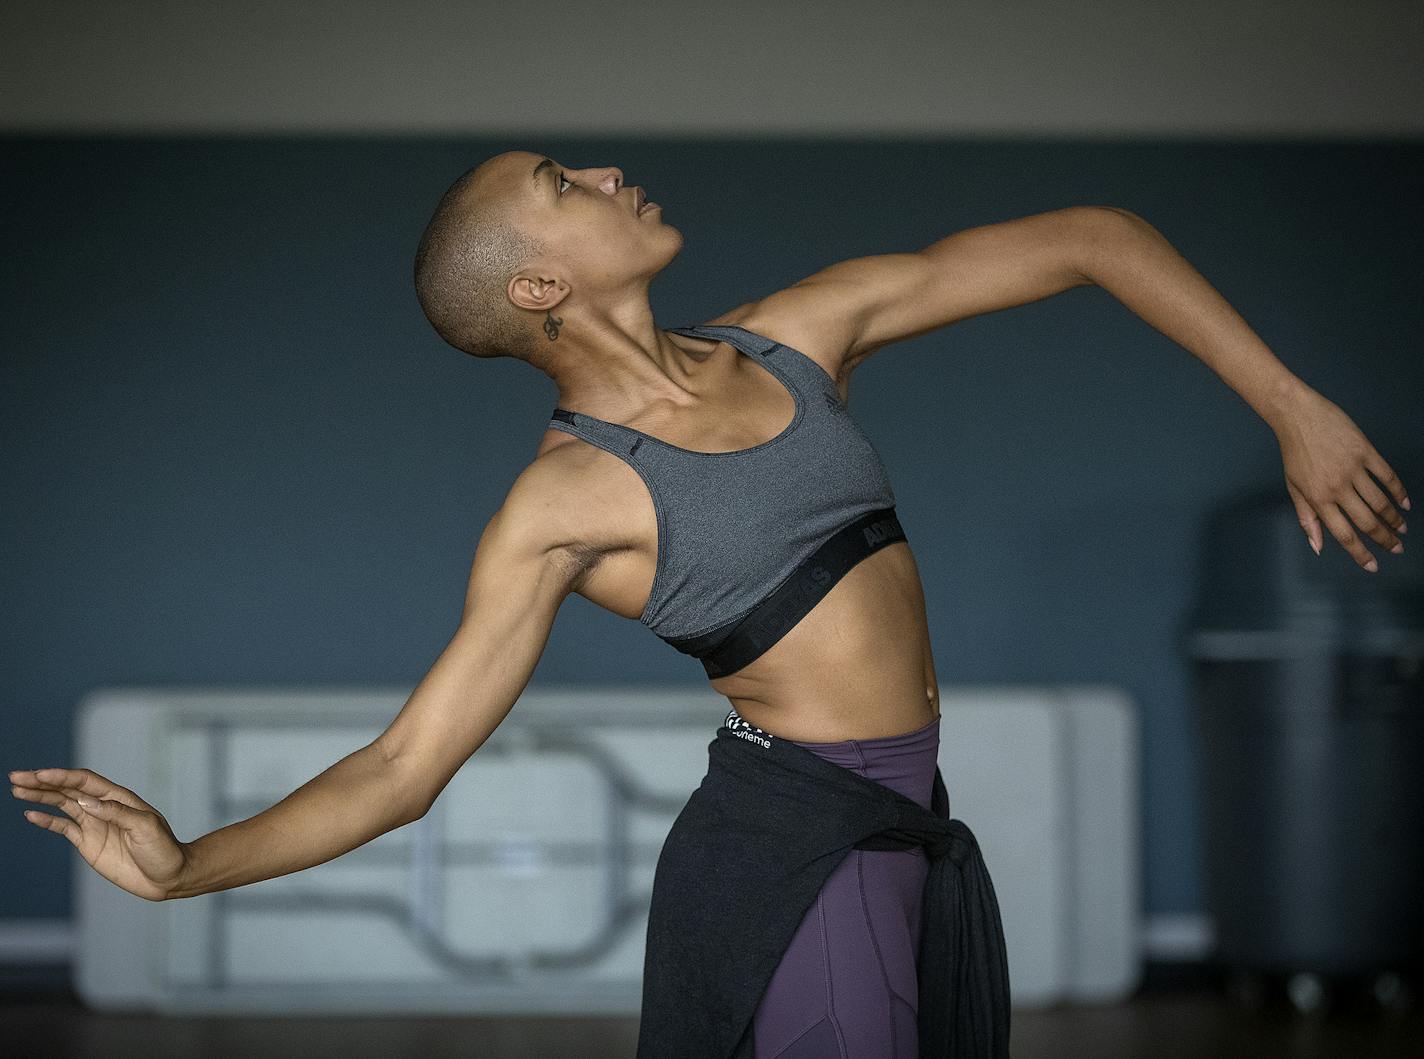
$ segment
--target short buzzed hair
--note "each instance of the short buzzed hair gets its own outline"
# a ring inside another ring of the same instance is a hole
[[[529,361],[536,348],[531,327],[505,293],[510,276],[547,249],[544,244],[513,225],[499,201],[470,199],[476,168],[463,173],[442,196],[419,242],[414,261],[414,283],[421,310],[442,339],[456,348],[477,357],[508,357]]]

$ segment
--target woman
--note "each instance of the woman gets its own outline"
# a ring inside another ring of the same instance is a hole
[[[919,575],[882,465],[845,407],[852,371],[879,348],[954,322],[1095,282],[1207,364],[1269,423],[1281,445],[1287,489],[1311,547],[1320,552],[1324,526],[1366,571],[1378,568],[1361,537],[1399,553],[1409,501],[1400,480],[1342,410],[1292,375],[1218,294],[1146,221],[1115,207],[1079,206],[965,230],[916,251],[846,260],[696,327],[660,328],[652,317],[647,288],[683,245],[681,233],[614,167],[570,169],[540,155],[513,150],[463,174],[441,199],[416,251],[415,283],[422,310],[443,339],[470,355],[520,358],[555,380],[560,400],[539,449],[479,538],[461,621],[444,651],[385,732],[261,814],[181,844],[159,812],[135,794],[84,768],[11,772],[16,797],[59,808],[63,814],[27,813],[32,822],[67,836],[100,874],[140,897],[157,901],[226,889],[320,864],[420,816],[505,717],[530,679],[560,605],[571,591],[641,624],[703,664],[712,686],[732,703],[718,740],[780,755],[776,760],[816,778],[829,791],[845,775],[844,797],[864,796],[909,815],[934,806],[939,706]],[[723,1012],[727,1043],[761,1057],[918,1055],[916,954],[923,937],[920,899],[930,870],[922,848],[856,847],[836,836],[819,858],[814,900],[767,943],[774,960],[755,962],[754,1009]],[[691,854],[682,845],[659,861],[659,874],[684,872]],[[752,842],[757,822],[725,817],[735,842]],[[808,804],[807,830],[829,821]],[[776,908],[777,889],[766,880],[767,908]],[[987,1046],[1003,1055],[1006,1033]]]

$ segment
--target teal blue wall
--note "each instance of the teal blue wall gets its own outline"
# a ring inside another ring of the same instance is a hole
[[[957,229],[1078,203],[1117,204],[1150,219],[1215,285],[1291,368],[1347,410],[1416,492],[1424,496],[1419,400],[1424,391],[1424,144],[925,142],[921,143],[343,139],[12,139],[0,140],[0,281],[5,363],[0,390],[0,590],[0,755],[5,769],[72,764],[72,710],[91,687],[128,684],[415,685],[452,634],[478,533],[536,447],[557,394],[548,379],[521,364],[472,360],[442,344],[421,317],[409,279],[414,246],[440,193],[469,164],[513,146],[544,151],[572,165],[614,163],[655,197],[687,238],[682,254],[652,288],[655,312],[667,326],[704,320],[846,257],[916,248]],[[923,576],[939,677],[945,683],[1095,681],[1122,684],[1142,705],[1145,906],[1150,913],[1200,908],[1203,851],[1188,667],[1177,638],[1191,601],[1203,517],[1215,502],[1258,484],[1283,486],[1273,434],[1208,368],[1097,288],[1079,288],[1044,302],[980,318],[878,352],[853,378],[851,406],[885,459]],[[637,626],[571,597],[533,682],[702,682],[701,668]],[[70,912],[69,844],[26,823],[17,800],[0,820],[0,918],[62,916]]]

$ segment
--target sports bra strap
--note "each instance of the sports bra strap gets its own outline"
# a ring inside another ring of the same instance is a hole
[[[749,354],[763,357],[780,344],[774,341],[738,325],[694,325],[683,327],[670,327],[665,330],[675,333],[724,341]]]
[[[551,423],[556,421],[566,425],[567,431],[619,457],[634,456],[645,440],[639,433],[626,427],[583,414],[556,407],[551,414]]]

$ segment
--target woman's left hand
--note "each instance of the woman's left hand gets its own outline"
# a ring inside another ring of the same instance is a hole
[[[1322,395],[1307,386],[1301,386],[1288,411],[1271,423],[1282,451],[1286,484],[1300,523],[1317,555],[1323,546],[1321,521],[1361,567],[1375,573],[1377,562],[1360,539],[1361,533],[1393,553],[1404,551],[1398,535],[1405,533],[1405,521],[1390,499],[1408,511],[1410,504],[1402,482],[1346,413]],[[1369,475],[1380,481],[1382,490]]]

